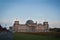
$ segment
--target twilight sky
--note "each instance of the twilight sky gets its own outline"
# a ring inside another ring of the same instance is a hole
[[[60,28],[60,0],[0,0],[0,23],[4,28],[6,25],[7,29],[8,27],[13,25],[13,24],[16,19],[16,17],[18,21],[19,19],[20,23],[27,23],[25,22],[29,19],[31,19],[35,22],[38,21],[36,22],[41,23],[46,20],[47,21],[48,21],[50,26],[48,27],[53,27],[51,28],[56,27]]]

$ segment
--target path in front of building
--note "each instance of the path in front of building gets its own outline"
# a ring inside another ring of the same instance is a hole
[[[0,32],[0,40],[13,40],[13,33],[11,32]]]

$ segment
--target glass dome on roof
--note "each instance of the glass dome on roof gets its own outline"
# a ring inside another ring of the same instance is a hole
[[[26,24],[32,24],[35,23],[31,20],[27,20]]]

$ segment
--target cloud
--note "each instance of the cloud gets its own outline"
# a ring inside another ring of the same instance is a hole
[[[51,28],[55,28],[54,27],[60,28],[60,21],[49,21],[49,24]]]
[[[0,23],[4,24],[2,23],[7,24],[11,23],[12,22],[8,19],[1,19],[0,22]]]
[[[4,27],[5,25],[6,24],[9,28],[9,26],[13,26],[14,21],[18,20],[20,24],[25,24],[28,19],[29,21],[29,18],[26,19],[22,18],[19,18],[15,19],[3,19],[5,20],[1,19],[0,21],[0,25],[1,23]],[[55,27],[60,28],[60,21],[48,21],[49,25],[50,28],[54,28]],[[42,19],[31,19],[30,17],[30,20],[33,20],[35,23],[37,20],[37,23],[43,23],[45,21]]]
[[[7,28],[12,25],[12,21],[9,19],[2,19],[1,18],[0,23],[3,27],[7,27]]]

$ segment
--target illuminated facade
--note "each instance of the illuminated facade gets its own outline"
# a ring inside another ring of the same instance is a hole
[[[35,23],[31,20],[27,20],[26,24],[19,24],[19,21],[14,21],[13,28],[15,32],[48,32],[49,26],[48,22],[43,22],[43,24],[39,23],[41,24],[37,24],[37,22]]]

